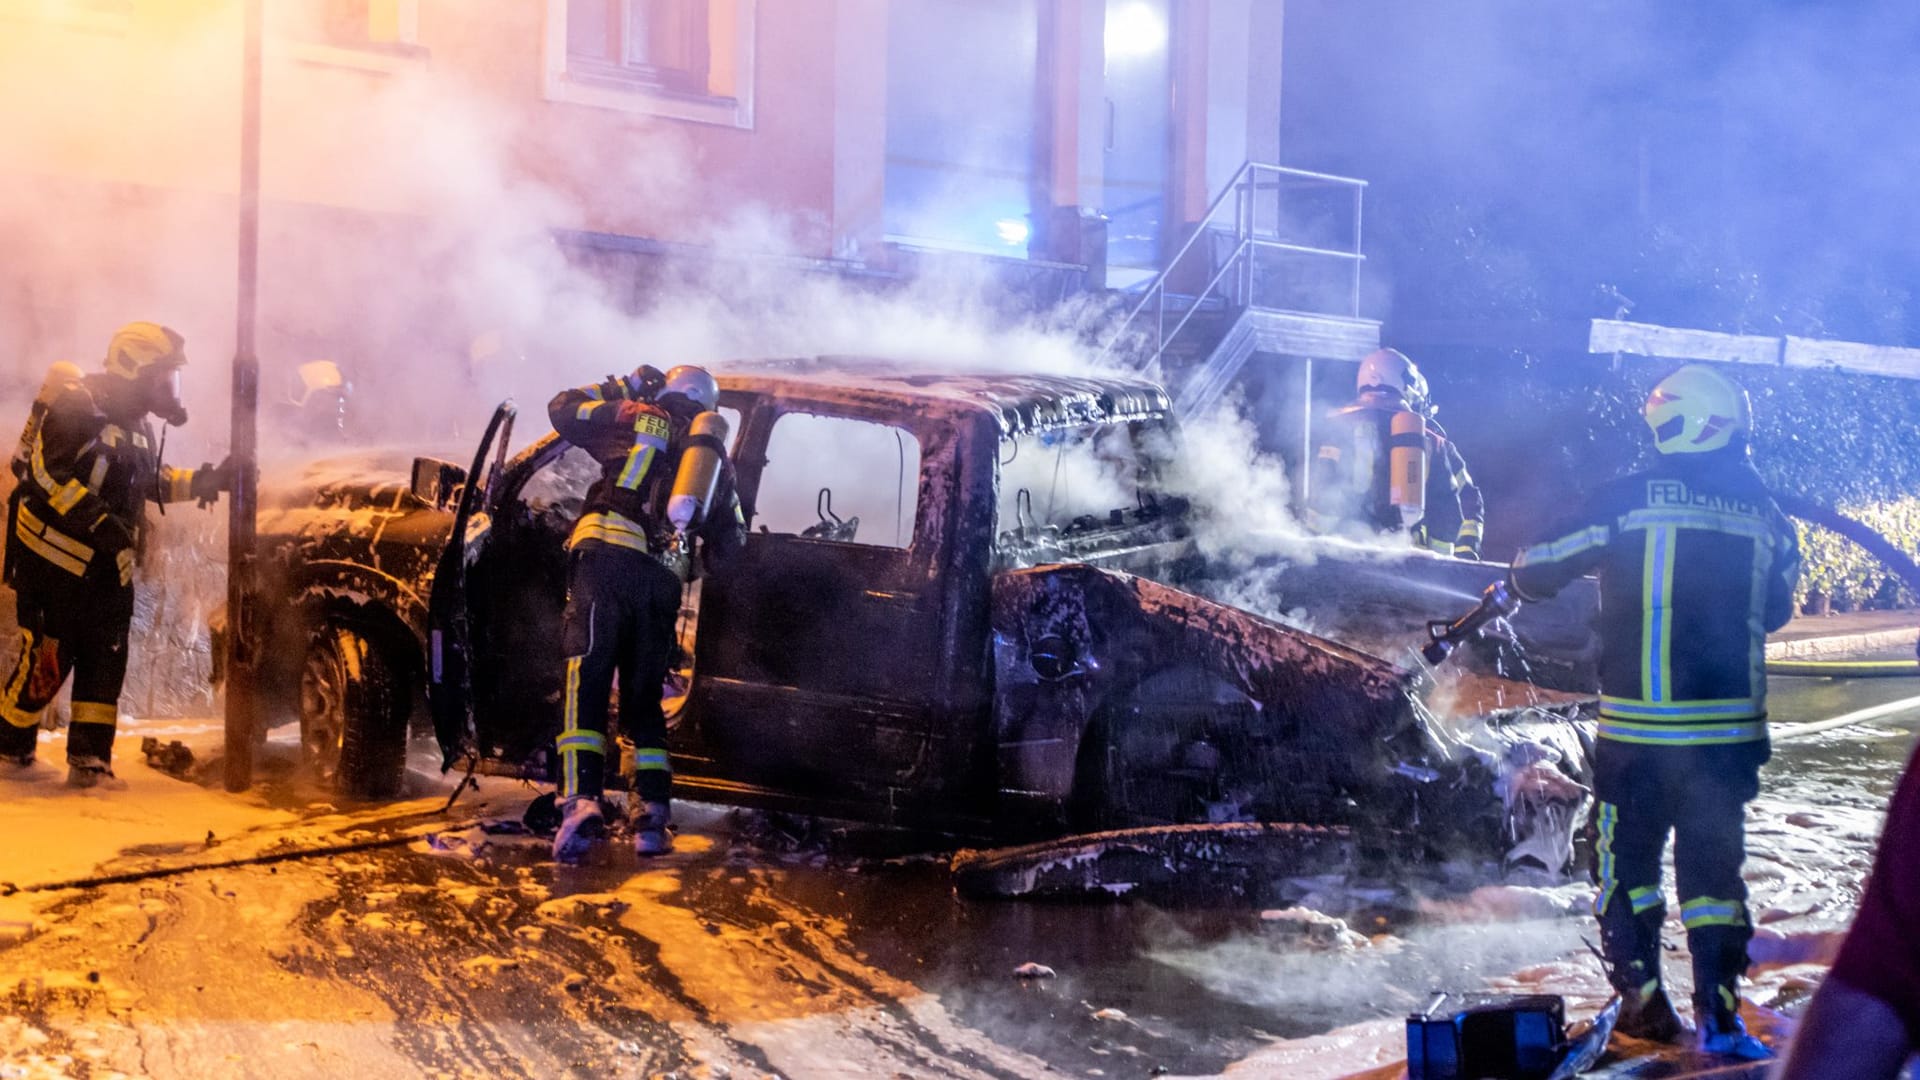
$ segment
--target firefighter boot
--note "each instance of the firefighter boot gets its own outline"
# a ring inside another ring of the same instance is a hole
[[[655,856],[670,853],[673,848],[673,840],[670,828],[671,821],[670,804],[664,801],[646,801],[635,822],[634,843],[636,854],[642,856]]]
[[[39,729],[37,725],[22,727],[0,718],[0,771],[13,772],[29,768],[34,764],[37,740]]]
[[[1670,1045],[1682,1041],[1687,1034],[1687,1027],[1674,1008],[1663,987],[1656,984],[1650,993],[1622,990],[1620,1011],[1614,1029],[1633,1038]]]
[[[575,796],[564,800],[561,812],[561,820],[553,842],[553,858],[559,864],[578,864],[588,860],[604,843],[606,835],[604,816],[597,798],[586,796]]]
[[[91,756],[70,757],[66,787],[82,789],[124,790],[127,786],[126,782],[116,777],[105,759]]]
[[[1747,1031],[1738,1014],[1738,981],[1748,964],[1746,946],[1752,931],[1744,925],[1707,925],[1689,930],[1689,946],[1694,958],[1695,993],[1693,1002],[1698,1026],[1698,1046],[1702,1052],[1748,1061],[1766,1060],[1773,1056],[1771,1051]]]
[[[1609,981],[1621,996],[1621,1008],[1615,1031],[1632,1038],[1661,1043],[1676,1043],[1689,1034],[1661,984],[1660,953],[1660,930],[1666,910],[1659,902],[1637,913],[1632,912],[1624,894],[1616,896],[1599,918],[1603,956]]]
[[[1768,1060],[1773,1057],[1772,1051],[1758,1039],[1748,1033],[1737,1011],[1738,997],[1728,985],[1717,985],[1696,994],[1695,1003],[1698,1026],[1698,1047],[1701,1052],[1746,1061]]]

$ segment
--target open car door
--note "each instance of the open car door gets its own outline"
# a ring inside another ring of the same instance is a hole
[[[483,434],[461,489],[449,538],[438,562],[429,600],[428,623],[428,700],[436,736],[443,755],[443,773],[461,758],[475,752],[471,669],[472,643],[470,609],[465,570],[490,537],[491,496],[501,476],[516,409],[510,400],[497,407]],[[488,468],[489,452],[494,459]]]

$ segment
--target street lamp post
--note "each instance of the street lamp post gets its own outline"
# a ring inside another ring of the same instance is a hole
[[[243,0],[243,43],[236,350],[232,367],[231,439],[232,487],[229,500],[229,524],[225,738],[225,787],[232,792],[244,791],[251,785],[254,739],[258,721],[255,633],[252,593],[256,528],[258,359],[254,351],[257,313],[262,25],[262,0]]]

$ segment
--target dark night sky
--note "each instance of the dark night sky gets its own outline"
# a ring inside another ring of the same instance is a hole
[[[1636,302],[1631,317],[1679,325],[1920,345],[1920,302],[1913,298],[1920,147],[1920,4],[1749,0],[1608,0],[1565,4],[1522,0],[1288,0],[1282,162],[1369,179],[1368,250],[1375,262],[1374,314],[1394,318],[1582,317],[1614,313],[1601,287],[1612,284]]]

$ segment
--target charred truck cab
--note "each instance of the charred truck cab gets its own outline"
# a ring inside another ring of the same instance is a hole
[[[719,380],[749,540],[734,562],[689,589],[682,637],[693,648],[666,688],[676,789],[682,797],[901,825],[983,839],[1027,839],[1092,829],[1224,821],[1270,821],[1476,833],[1500,813],[1488,762],[1433,728],[1408,695],[1408,674],[1387,661],[1177,587],[1205,573],[1185,499],[1161,489],[1160,464],[1177,444],[1166,393],[1147,382],[1020,375],[911,375],[869,360],[825,359],[729,367]],[[549,780],[559,719],[566,538],[596,469],[590,458],[549,434],[507,459],[504,410],[467,468],[416,459],[410,481],[322,464],[275,492],[259,528],[278,603],[268,629],[282,663],[268,693],[300,719],[307,755],[350,794],[392,795],[404,770],[407,722],[425,690],[445,767]]]

